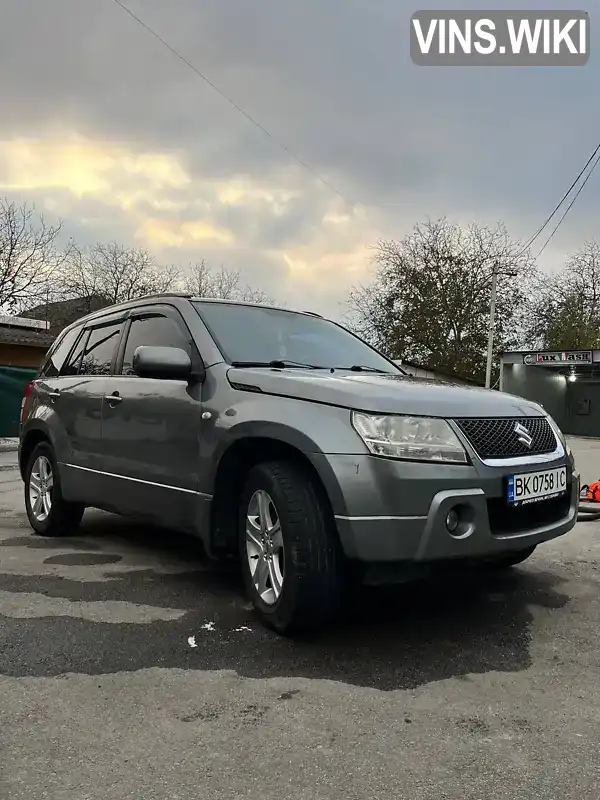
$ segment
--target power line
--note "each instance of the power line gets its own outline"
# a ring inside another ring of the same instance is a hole
[[[305,160],[297,155],[283,142],[271,133],[268,129],[225,93],[197,67],[178,50],[169,43],[156,31],[136,14],[121,0],[113,0],[117,6],[191,70],[215,92],[233,108],[292,159],[311,175],[339,197],[346,204],[355,209],[360,207],[367,208],[365,204],[350,201],[331,183]],[[547,219],[527,241],[518,255],[523,255],[531,246],[549,224],[559,210],[581,178],[592,161],[600,151],[600,142],[596,147],[584,166]],[[538,254],[538,258],[558,229],[584,187],[600,159],[600,155],[565,212]]]
[[[596,158],[585,179],[575,194],[573,198],[555,227],[546,241],[536,256],[537,259],[541,255],[555,234],[572,207],[591,176],[600,160],[600,154]]]
[[[560,201],[545,221],[529,239],[519,254],[519,256],[524,254],[527,249],[529,249],[534,242],[541,234],[559,210],[573,189],[577,184],[594,158],[600,152],[600,142],[591,154],[586,163],[563,196]],[[573,204],[572,202],[565,213],[550,238],[554,235],[555,232]],[[582,186],[579,190],[575,197],[575,200],[581,190]]]
[[[287,146],[275,137],[272,133],[225,93],[180,52],[170,44],[120,0],[113,1],[136,22],[198,76],[215,92],[254,126],[310,174],[338,196],[348,205],[356,209],[360,205],[350,201],[332,184],[306,161],[297,155]]]

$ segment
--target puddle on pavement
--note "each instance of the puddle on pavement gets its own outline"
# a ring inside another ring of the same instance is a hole
[[[62,538],[44,538],[31,535],[11,538],[0,541],[0,547],[27,547],[33,549],[54,549],[75,550],[95,552],[102,550],[100,545],[96,543]]]
[[[116,555],[88,553],[72,553],[68,554],[61,554],[44,559],[44,564],[52,564],[68,566],[90,566],[114,564],[122,560],[122,556]]]

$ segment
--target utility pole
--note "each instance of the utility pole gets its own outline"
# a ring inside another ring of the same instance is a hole
[[[495,310],[497,290],[498,267],[497,263],[494,263],[492,275],[489,322],[486,373],[485,387],[489,389],[491,385],[491,377],[493,357],[494,332],[495,318]]]

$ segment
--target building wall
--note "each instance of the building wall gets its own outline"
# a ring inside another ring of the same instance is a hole
[[[600,383],[582,380],[567,384],[567,420],[565,426],[565,432],[577,436],[600,437]]]
[[[556,374],[549,369],[521,364],[503,364],[502,387],[504,392],[516,395],[532,401],[541,404],[565,432],[572,433],[568,429],[569,415],[568,411],[567,382],[564,376]]]
[[[46,348],[0,343],[0,365],[4,366],[37,368],[41,363],[46,352]]]

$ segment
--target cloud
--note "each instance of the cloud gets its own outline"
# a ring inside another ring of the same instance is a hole
[[[66,134],[46,139],[22,138],[0,141],[0,190],[41,199],[44,210],[68,218],[75,213],[87,229],[97,229],[108,208],[119,214],[122,234],[126,225],[126,238],[156,253],[166,261],[185,263],[205,257],[228,265],[239,264],[248,281],[259,280],[262,287],[285,300],[294,300],[301,293],[324,309],[341,285],[349,292],[351,279],[359,275],[365,252],[365,213],[334,207],[326,191],[314,192],[309,209],[298,172],[279,175],[279,184],[239,178],[228,181],[204,178],[189,172],[183,160],[173,153],[133,149],[117,142],[95,141],[78,134]],[[257,261],[256,253],[263,251],[263,258]]]
[[[193,246],[207,242],[212,242],[217,244],[228,245],[235,239],[230,231],[218,228],[203,220],[192,221],[174,225],[165,220],[157,219],[148,219],[139,228],[136,235],[148,245],[160,248],[165,247],[178,247]]]
[[[589,100],[596,90],[598,66],[566,69],[426,69],[413,66],[408,55],[408,21],[413,9],[395,0],[267,0],[256,3],[223,4],[222,0],[128,0],[128,5],[268,132],[259,129],[112,2],[5,0],[0,43],[0,89],[5,113],[0,116],[0,191],[18,199],[34,200],[50,214],[64,217],[67,231],[88,240],[113,238],[150,247],[158,257],[183,263],[202,257],[243,270],[246,281],[322,312],[336,314],[351,285],[368,274],[369,247],[381,236],[400,237],[427,216],[445,215],[462,223],[505,221],[514,237],[527,237],[545,218],[592,150],[599,112]],[[600,195],[598,181],[592,179],[543,256],[542,263],[552,269],[583,239],[595,235]],[[530,7],[578,8],[572,0],[541,0]],[[511,2],[463,2],[463,8],[511,8]],[[451,8],[455,3],[438,0],[419,7]]]
[[[68,134],[64,137],[47,139],[21,137],[0,142],[0,186],[2,190],[23,193],[66,189],[79,198],[89,195],[103,198],[108,204],[112,201],[126,209],[138,199],[157,194],[166,189],[185,187],[191,180],[178,160],[167,153],[135,152],[116,142],[95,142],[75,134]]]

